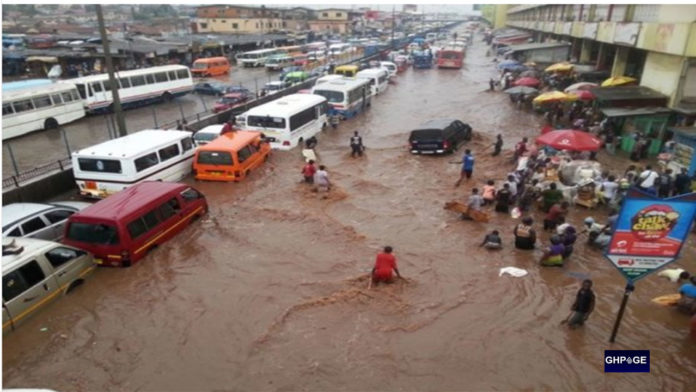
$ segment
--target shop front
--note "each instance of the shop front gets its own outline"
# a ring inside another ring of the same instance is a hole
[[[644,138],[648,140],[647,153],[650,156],[654,156],[660,153],[663,144],[667,136],[665,136],[672,111],[663,107],[654,107],[652,108],[607,108],[601,109],[602,114],[607,117],[613,125],[614,131],[620,138],[620,143],[617,147],[621,150],[630,153],[634,151],[637,142],[640,138]]]
[[[690,176],[693,176],[696,171],[696,127],[673,127],[669,130],[673,132],[673,141],[675,142],[675,146],[672,160],[670,161],[669,166],[676,173],[680,172],[683,167],[687,169]]]

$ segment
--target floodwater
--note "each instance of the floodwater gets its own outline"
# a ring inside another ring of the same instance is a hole
[[[539,131],[539,117],[513,110],[504,94],[484,92],[494,70],[481,42],[470,49],[465,70],[407,70],[364,114],[320,135],[317,151],[320,162],[326,165],[336,188],[324,199],[300,183],[301,151],[274,154],[268,164],[241,184],[193,183],[208,196],[211,213],[130,269],[100,269],[82,287],[36,315],[3,341],[4,387],[47,387],[64,391],[258,391],[487,390],[692,390],[696,372],[696,343],[688,339],[688,317],[649,302],[653,297],[678,291],[675,285],[654,275],[639,282],[631,298],[615,345],[607,343],[625,284],[617,271],[600,254],[579,244],[564,269],[539,268],[540,251],[516,251],[512,245],[512,218],[495,214],[488,224],[461,221],[456,214],[443,210],[444,201],[468,197],[471,188],[490,178],[500,180],[512,166],[506,157],[491,158],[484,150],[496,132],[504,133],[508,149],[523,135],[533,136]],[[471,124],[477,134],[469,144],[478,160],[472,181],[455,190],[459,157],[411,156],[406,149],[407,132],[417,123],[433,117],[457,117]],[[651,374],[604,374],[603,355],[605,349],[651,349]],[[585,276],[594,279],[598,305],[585,327],[573,331],[561,325]],[[383,245],[392,245],[405,281],[369,288],[367,273]],[[499,228],[506,247],[496,254],[477,248],[485,232]],[[363,159],[349,158],[348,138],[354,129],[362,133],[367,149]],[[693,235],[681,260],[681,266],[696,272]],[[530,271],[524,278],[498,277],[499,267],[516,266]],[[578,225],[586,215],[605,216],[574,206],[571,220]],[[545,244],[549,235],[539,234]]]

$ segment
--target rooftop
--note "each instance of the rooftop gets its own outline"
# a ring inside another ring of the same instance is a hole
[[[553,48],[562,47],[569,47],[571,43],[563,42],[556,42],[554,43],[534,43],[517,45],[513,45],[509,46],[509,50],[513,52],[532,50]]]
[[[662,99],[667,100],[668,97],[654,90],[644,86],[621,86],[617,87],[604,87],[592,88],[591,92],[596,96],[598,100],[612,101],[617,100],[636,100],[645,99],[643,100]]]
[[[116,219],[119,217],[127,216],[141,208],[146,203],[152,200],[166,195],[173,191],[182,191],[189,187],[185,184],[155,181],[147,181],[136,184],[108,197],[73,215],[72,219],[86,218],[109,219]]]
[[[144,152],[152,150],[154,146],[164,146],[170,143],[175,142],[185,137],[190,137],[191,133],[186,131],[164,130],[143,130],[126,136],[111,140],[74,152],[73,155],[80,157],[87,157],[91,156],[103,158],[128,158],[136,156]]]

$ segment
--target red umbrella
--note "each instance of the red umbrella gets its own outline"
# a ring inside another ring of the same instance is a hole
[[[539,85],[540,83],[541,82],[537,79],[532,77],[525,77],[518,79],[512,83],[515,86],[522,86],[535,87]]]
[[[553,127],[549,125],[545,125],[541,130],[540,133],[543,135],[548,133],[554,130],[554,128]]]
[[[536,142],[538,144],[546,145],[558,150],[585,151],[597,151],[600,147],[602,143],[600,139],[587,132],[576,130],[555,130],[547,133],[541,136],[537,137]]]
[[[586,90],[577,90],[575,91],[571,91],[570,94],[575,95],[578,99],[583,100],[593,100],[595,99],[595,95],[590,91]]]

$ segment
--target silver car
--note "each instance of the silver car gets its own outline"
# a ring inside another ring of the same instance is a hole
[[[67,219],[75,213],[91,205],[90,203],[65,201],[47,204],[31,203],[16,203],[7,205],[2,207],[2,237],[28,237],[42,239],[52,241],[58,241],[63,237],[64,227]]]

